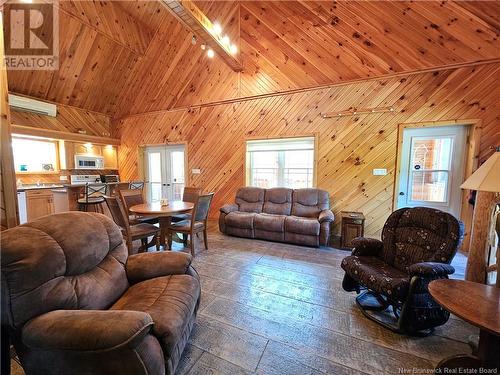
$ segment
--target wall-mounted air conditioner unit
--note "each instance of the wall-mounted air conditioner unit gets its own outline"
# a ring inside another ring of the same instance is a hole
[[[34,113],[47,116],[56,117],[57,113],[57,105],[37,100],[16,95],[9,94],[9,105],[12,110]]]

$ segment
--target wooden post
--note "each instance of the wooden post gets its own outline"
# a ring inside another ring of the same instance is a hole
[[[478,191],[476,197],[470,243],[468,259],[466,269],[466,280],[481,283],[486,283],[486,274],[488,250],[488,239],[491,210],[495,201],[496,193],[490,192]]]

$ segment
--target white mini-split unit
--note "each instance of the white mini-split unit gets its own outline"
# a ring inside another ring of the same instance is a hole
[[[16,95],[9,94],[9,105],[12,110],[34,113],[47,116],[56,117],[57,113],[57,105],[37,100]]]

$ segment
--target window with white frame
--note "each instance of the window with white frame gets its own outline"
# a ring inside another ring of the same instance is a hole
[[[314,152],[315,141],[314,137],[302,137],[300,138],[272,139],[247,141],[246,145],[247,157],[247,185],[252,186],[266,188],[278,187],[299,188],[313,187],[314,179]]]
[[[37,138],[27,138],[12,136],[12,145],[15,169],[16,173],[39,173],[54,172],[58,170],[57,147],[57,141]]]

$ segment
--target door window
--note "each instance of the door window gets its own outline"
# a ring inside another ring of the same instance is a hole
[[[448,202],[448,198],[450,178],[450,161],[453,155],[453,138],[447,137],[441,138],[413,138],[412,143],[410,167],[410,200],[415,201]]]

